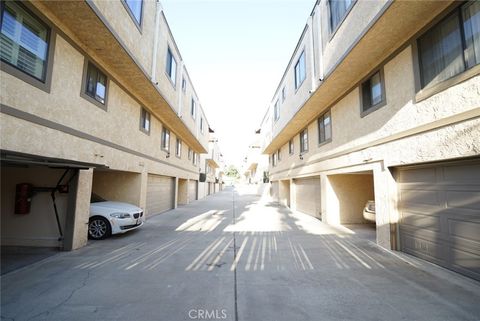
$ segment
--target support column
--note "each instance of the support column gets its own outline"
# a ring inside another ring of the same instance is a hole
[[[67,218],[64,239],[64,250],[68,251],[77,249],[86,245],[88,238],[88,227],[90,207],[90,200],[92,188],[93,174],[93,169],[87,170],[79,170],[78,174],[71,184],[71,188],[69,198],[69,207],[67,213]]]

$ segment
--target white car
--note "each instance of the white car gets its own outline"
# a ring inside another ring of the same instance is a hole
[[[90,216],[88,228],[88,234],[91,239],[103,239],[113,234],[125,233],[126,232],[138,228],[144,224],[144,219],[143,210],[136,206],[127,203],[107,201],[95,194],[92,194],[90,208]]]
[[[376,222],[376,218],[375,201],[371,200],[368,200],[366,204],[363,211],[363,218],[371,222]]]

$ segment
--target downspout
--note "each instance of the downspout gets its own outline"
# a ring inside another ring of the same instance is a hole
[[[322,18],[320,14],[321,12],[319,7],[320,5],[321,4],[317,3],[318,11],[319,15],[317,21],[317,27],[319,38],[319,82],[323,82],[324,76],[324,72],[323,53],[323,35],[321,25],[321,20]]]
[[[160,17],[161,13],[163,10],[160,0],[157,0],[156,3],[155,25],[154,34],[154,43],[152,57],[151,81],[156,85],[157,85],[156,73],[157,67],[157,61],[158,49],[159,37],[160,21]]]
[[[311,57],[310,61],[311,73],[311,88],[310,93],[313,93],[316,89],[316,82],[317,84],[316,77],[316,73],[315,56],[316,58],[315,49],[315,45],[313,27],[313,13],[308,19],[307,25],[308,25],[310,32]]]
[[[183,75],[184,63],[182,59],[180,62],[180,68],[179,68],[181,72],[180,73],[181,78],[180,81],[181,82],[180,86],[178,102],[179,102],[178,110],[177,115],[180,117],[178,118],[182,118],[182,114],[183,98],[183,83],[184,77]]]

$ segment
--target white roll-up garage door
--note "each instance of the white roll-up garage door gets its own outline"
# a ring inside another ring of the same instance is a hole
[[[157,175],[149,174],[147,182],[147,190],[146,209],[147,215],[152,215],[160,213],[173,208],[174,206],[174,178],[166,176]]]
[[[294,179],[295,196],[296,204],[296,210],[309,215],[316,217],[320,217],[321,208],[320,205],[321,196],[320,191],[320,180],[319,176],[314,176],[316,177],[311,177],[298,179]]]
[[[401,250],[450,269],[480,280],[480,161],[466,161],[461,163],[448,163],[408,168],[400,168],[398,173],[400,221],[399,228]]]

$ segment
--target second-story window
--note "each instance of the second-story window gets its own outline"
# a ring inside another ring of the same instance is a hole
[[[162,131],[161,142],[161,146],[162,150],[169,152],[170,148],[170,132],[167,128],[163,127]]]
[[[274,106],[274,120],[277,121],[280,117],[280,104],[278,98]]]
[[[150,133],[150,113],[144,108],[141,109],[140,122],[140,130],[146,133]]]
[[[193,165],[197,165],[198,161],[197,157],[197,153],[195,152],[193,152]]]
[[[107,78],[105,74],[97,67],[92,63],[88,62],[86,73],[85,84],[85,94],[92,98],[101,104],[105,105],[107,94]]]
[[[276,166],[277,164],[277,153],[273,153],[275,154],[272,154],[272,166]]]
[[[30,76],[45,83],[47,64],[47,58],[49,47],[49,42],[50,30],[45,24],[36,17],[29,13],[21,4],[11,1],[2,1],[1,6],[1,60],[6,63],[20,70]]]
[[[422,88],[433,85],[448,79],[480,63],[480,2],[476,1],[469,1],[456,9],[448,16],[428,31],[418,39],[418,45]]]
[[[280,161],[281,161],[281,149],[278,149],[277,152],[277,160]]]
[[[204,131],[203,119],[201,116],[200,121],[200,130],[203,135]]]
[[[289,153],[290,155],[294,154],[294,143],[292,138],[289,142]]]
[[[191,115],[195,120],[196,116],[196,103],[194,99],[192,97],[191,104]]]
[[[126,6],[127,10],[137,26],[141,26],[142,18],[143,0],[122,0]]]
[[[188,149],[188,160],[191,160],[192,158],[192,151],[190,147]]]
[[[175,59],[169,47],[167,51],[167,55],[166,70],[167,74],[174,85],[176,84],[176,74],[177,64]]]
[[[302,51],[302,52],[295,66],[295,88],[298,89],[304,81],[306,77],[306,68],[305,55],[305,51]]]
[[[308,152],[308,130],[306,127],[300,134],[300,153],[302,154]]]
[[[182,78],[182,92],[186,93],[184,92],[186,92],[186,87],[187,83],[185,78]]]
[[[330,31],[331,33],[335,31],[344,18],[351,7],[354,3],[354,0],[329,0],[328,2],[329,6],[330,20]]]
[[[332,131],[331,120],[330,111],[328,111],[318,118],[318,129],[319,135],[318,140],[319,138],[319,144],[321,144],[330,141],[332,136]]]
[[[282,90],[282,96],[281,94],[282,98],[282,103],[285,101],[286,97],[286,89],[284,86]]]
[[[182,145],[182,141],[178,138],[176,140],[176,148],[175,152],[176,156],[180,158],[181,156]]]
[[[362,102],[362,111],[363,113],[372,111],[384,105],[386,101],[386,96],[385,94],[383,74],[381,71],[378,71],[366,81],[362,84],[361,88]]]

